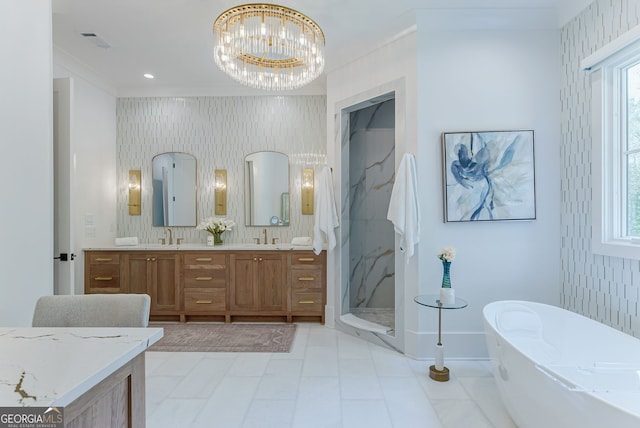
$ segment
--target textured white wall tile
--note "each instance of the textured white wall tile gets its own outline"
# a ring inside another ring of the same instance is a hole
[[[313,215],[301,215],[300,180],[302,167],[314,168],[318,177],[322,165],[326,164],[326,102],[324,96],[264,96],[256,97],[129,98],[119,98],[117,105],[118,236],[138,236],[141,242],[157,242],[164,234],[164,228],[152,227],[151,208],[151,172],[152,158],[158,154],[171,151],[190,153],[197,158],[197,221],[214,214],[213,174],[215,169],[227,169],[227,216],[238,223],[238,227],[222,236],[226,243],[248,243],[255,237],[261,236],[262,227],[245,227],[244,222],[244,157],[253,152],[266,150],[282,152],[289,156],[290,176],[290,227],[269,228],[269,237],[278,237],[281,242],[290,242],[294,236],[312,236]],[[127,206],[127,183],[129,169],[142,169],[142,216],[129,216]],[[207,234],[192,227],[174,227],[174,237],[183,237],[187,243],[205,243]]]
[[[640,264],[636,261],[594,255],[591,251],[591,124],[590,118],[591,96],[588,72],[581,70],[579,64],[581,60],[640,23],[640,2],[633,0],[598,0],[563,28],[561,33],[562,87],[561,91],[563,144],[561,154],[563,164],[562,189],[562,257],[563,281],[561,302],[563,306],[634,335],[640,338],[640,324],[637,310],[639,297],[638,290],[640,283]]]

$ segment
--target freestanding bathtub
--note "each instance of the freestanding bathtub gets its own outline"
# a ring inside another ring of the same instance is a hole
[[[498,301],[486,305],[483,310],[487,344],[497,385],[504,403],[516,424],[521,428],[640,428],[640,340],[578,314],[550,305],[521,301]]]

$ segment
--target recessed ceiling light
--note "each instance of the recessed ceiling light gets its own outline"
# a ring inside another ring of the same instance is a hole
[[[149,73],[145,73],[143,76],[148,79],[153,79],[154,77],[155,76]]]

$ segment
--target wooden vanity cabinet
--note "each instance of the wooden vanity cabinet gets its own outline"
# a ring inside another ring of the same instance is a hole
[[[177,315],[181,306],[179,289],[180,279],[180,272],[179,255],[169,251],[149,253],[134,251],[123,253],[121,268],[122,276],[122,287],[125,293],[145,293],[151,295],[151,302],[150,315],[155,316],[170,315]]]
[[[326,272],[325,251],[318,255],[310,251],[295,251],[290,256],[290,300],[291,304],[289,313],[291,318],[320,317],[322,325],[325,321],[324,314],[324,309],[326,302]]]
[[[120,253],[112,251],[98,251],[94,252],[87,252],[85,255],[85,270],[84,275],[85,293],[90,294],[102,294],[123,293],[120,280]]]
[[[257,252],[235,252],[230,254],[231,273],[230,278],[230,310],[233,315],[263,315],[272,316],[277,315],[286,316],[286,300],[287,278],[286,271],[287,265],[285,256],[281,251]]]
[[[85,250],[85,293],[145,293],[151,295],[151,306],[150,319],[156,321],[184,321],[194,320],[231,322],[235,320],[275,321],[318,320],[324,324],[324,310],[326,302],[326,252],[316,255],[311,251],[265,250],[261,251],[241,250],[180,250],[150,251],[115,249],[111,250]]]

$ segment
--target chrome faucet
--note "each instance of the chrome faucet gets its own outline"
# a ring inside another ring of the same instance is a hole
[[[263,231],[264,237],[264,244],[266,245],[268,242],[267,234],[267,230],[265,227]]]
[[[165,231],[165,235],[167,231],[169,234],[169,240],[168,244],[171,245],[173,245],[173,241],[172,230],[169,228],[168,227]]]

